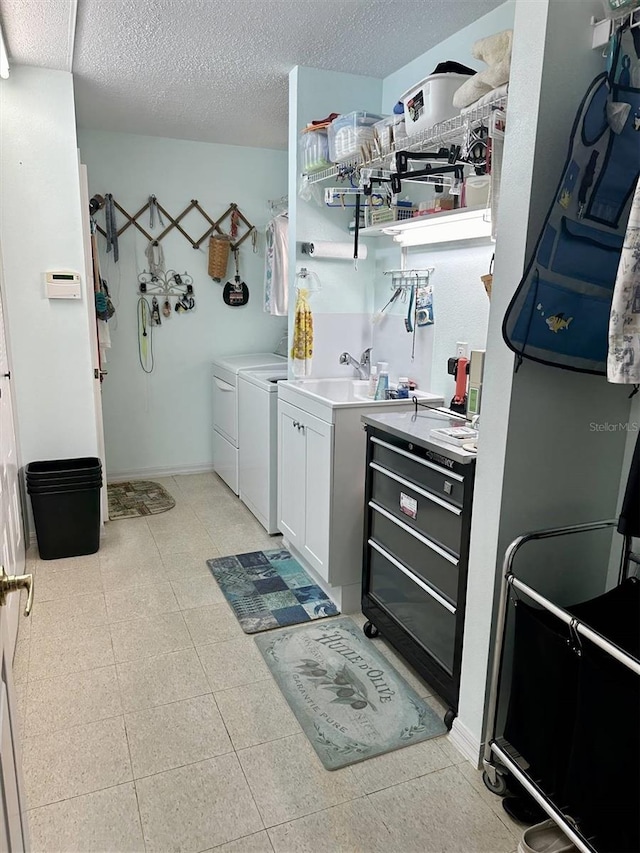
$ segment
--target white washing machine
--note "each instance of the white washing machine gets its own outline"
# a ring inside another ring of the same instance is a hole
[[[287,379],[287,370],[285,365],[274,368],[264,368],[242,371],[238,378],[239,412],[239,497],[271,535],[278,532],[277,511],[277,382]]]
[[[219,358],[213,364],[213,465],[216,472],[227,484],[238,495],[239,463],[238,400],[238,375],[243,370],[265,367],[286,367],[286,358],[272,353],[256,353]]]

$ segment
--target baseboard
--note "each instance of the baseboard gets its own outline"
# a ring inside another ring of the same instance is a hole
[[[475,767],[479,767],[480,763],[482,747],[481,741],[475,737],[467,727],[461,722],[459,718],[455,718],[449,737],[451,742]]]
[[[109,483],[123,482],[134,479],[148,479],[156,477],[168,477],[178,475],[185,475],[203,473],[213,473],[214,470],[212,464],[200,464],[202,465],[180,466],[171,466],[154,468],[134,469],[127,471],[114,472],[108,471],[107,478]]]

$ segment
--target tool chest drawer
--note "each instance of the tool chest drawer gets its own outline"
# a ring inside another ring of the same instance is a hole
[[[413,445],[398,446],[372,435],[371,440],[371,460],[405,478],[426,490],[459,507],[463,505],[465,476],[454,469],[454,462],[449,469],[445,466],[451,460],[443,460],[444,464],[432,460],[438,455],[421,448],[408,449]]]
[[[462,524],[462,512],[461,508],[423,488],[372,460],[370,464],[372,483],[371,499],[411,528],[457,555],[460,551]]]
[[[455,609],[443,603],[405,567],[372,540],[369,540],[370,562],[369,594],[378,603],[449,673],[453,671],[456,622]]]
[[[370,502],[371,516],[370,535],[373,540],[401,562],[415,574],[455,605],[458,592],[458,559],[419,533],[412,533],[404,521],[396,521],[394,517],[374,501]]]

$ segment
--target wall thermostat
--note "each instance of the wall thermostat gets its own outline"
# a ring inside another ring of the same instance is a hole
[[[49,271],[45,273],[45,290],[47,298],[81,299],[81,278],[79,274],[71,271]]]

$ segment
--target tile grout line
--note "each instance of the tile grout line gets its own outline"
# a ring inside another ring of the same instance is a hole
[[[132,781],[138,815],[140,830],[141,835],[145,851],[147,850],[146,840],[143,821],[140,806],[136,781],[133,770],[133,763],[129,739],[129,735],[126,720],[126,716],[123,712],[123,724],[127,746],[131,771]]]
[[[123,782],[119,782],[115,784],[74,795],[70,797],[66,797],[43,804],[26,808],[26,813],[34,812],[39,810],[48,808],[51,806],[57,805],[75,800],[101,792],[111,790],[128,785],[135,785],[135,780],[131,779]]]
[[[251,799],[262,824],[263,830],[266,830],[264,819],[254,795],[250,784],[238,755],[238,751],[236,748],[228,728],[222,712],[215,698],[215,694],[212,693],[213,700],[217,709],[230,742],[234,756],[244,779]]]

